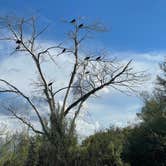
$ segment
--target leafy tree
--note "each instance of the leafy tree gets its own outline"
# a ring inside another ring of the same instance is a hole
[[[86,148],[87,160],[89,161],[88,165],[103,165],[114,166],[114,165],[118,166],[122,166],[126,165],[127,166],[127,162],[126,164],[122,162],[121,156],[123,148],[124,140],[125,140],[125,136],[122,131],[121,129],[110,129],[106,131],[101,131],[91,136],[85,140],[83,141],[82,148]]]
[[[29,137],[26,132],[22,132],[20,133],[16,133],[5,138],[5,139],[2,145],[1,144],[0,155],[1,153],[0,161],[0,165],[5,166],[23,166],[26,160],[28,152],[29,141]]]
[[[38,158],[37,154],[38,152],[36,150],[36,143],[32,137],[30,140],[30,141],[28,149],[28,152],[27,157],[25,161],[24,166],[36,166],[37,164],[37,156]]]
[[[141,120],[144,122],[149,122],[154,120],[155,119],[165,117],[166,113],[165,106],[166,108],[166,102],[162,101],[164,100],[159,100],[161,99],[157,97],[159,96],[153,96],[151,97],[146,98],[148,99],[144,99],[144,102],[145,104],[142,109],[141,113],[138,113],[137,115],[140,119]]]
[[[156,93],[160,99],[164,99],[162,100],[166,101],[166,59],[164,62],[160,64],[160,68],[162,72],[162,74],[158,76],[157,77],[157,82]]]
[[[125,161],[130,162],[131,166],[138,166],[142,165],[151,166],[161,166],[166,165],[166,115],[165,104],[163,100],[159,100],[155,97],[151,97],[148,101],[147,99],[144,106],[142,109],[142,111],[138,116],[142,121],[142,123],[132,129],[127,138],[127,141],[124,147],[124,157],[123,157]]]

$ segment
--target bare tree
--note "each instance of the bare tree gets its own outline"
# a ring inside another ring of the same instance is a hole
[[[19,88],[15,86],[8,81],[1,78],[0,81],[1,85],[0,89],[0,93],[13,93],[22,97],[31,107],[34,112],[37,116],[42,128],[42,130],[37,129],[28,121],[23,117],[18,115],[16,110],[11,106],[6,108],[19,120],[26,125],[36,133],[43,135],[53,144],[57,147],[62,141],[65,136],[69,139],[69,136],[73,134],[76,119],[77,119],[84,103],[85,102],[99,91],[106,87],[111,87],[124,92],[127,90],[133,91],[141,82],[144,77],[144,73],[139,72],[135,72],[131,66],[132,60],[125,63],[105,56],[101,54],[100,56],[90,55],[86,55],[82,56],[80,53],[80,47],[91,31],[102,31],[105,29],[99,24],[90,25],[83,24],[78,20],[74,19],[68,22],[72,27],[71,31],[69,32],[67,36],[70,41],[70,46],[63,43],[65,42],[46,48],[42,48],[38,49],[38,37],[47,29],[47,25],[41,31],[37,31],[36,21],[34,17],[26,19],[23,18],[12,21],[10,18],[1,18],[2,28],[5,28],[7,36],[2,37],[1,40],[5,40],[10,42],[14,42],[16,46],[14,53],[23,52],[32,58],[33,61],[39,76],[38,85],[41,86],[36,87],[43,95],[49,107],[50,116],[48,124],[45,122],[44,117],[42,117],[40,110],[33,102],[31,96],[28,96],[22,92]],[[58,62],[56,60],[57,56],[64,56],[68,54],[73,55],[73,64],[71,74],[67,85],[56,90],[56,84],[50,80],[47,80],[42,68],[42,62],[44,57],[49,57],[51,61],[55,62],[55,66]],[[70,124],[67,125],[67,129],[64,128],[67,116],[71,111],[75,111]],[[59,104],[56,96],[60,93],[63,95],[63,100],[62,105]],[[28,29],[28,33],[27,35],[26,29]]]

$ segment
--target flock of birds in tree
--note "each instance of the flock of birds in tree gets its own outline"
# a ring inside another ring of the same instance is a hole
[[[88,56],[83,59],[87,61],[90,60],[90,56]],[[101,60],[101,56],[99,56],[94,60],[98,61]]]
[[[19,50],[20,48],[21,40],[16,40],[16,44],[18,44],[16,48],[16,50]]]
[[[69,22],[72,24],[76,23],[76,19],[73,19]],[[80,24],[79,23],[78,28],[83,28],[84,24]]]
[[[17,45],[16,50],[19,50],[21,47],[20,46],[22,42],[22,41],[18,39],[17,41],[16,39],[16,43]],[[70,22],[71,24],[75,24],[76,23],[76,19],[72,19]],[[63,48],[60,54],[62,54],[66,52],[66,48]],[[83,25],[82,23],[78,25],[78,28],[83,28],[84,24]],[[94,60],[98,61],[101,60],[101,56],[99,56]],[[87,60],[85,61],[90,60],[90,57],[89,56],[85,57],[84,60]]]
[[[90,58],[92,57],[88,56],[83,59],[86,61],[90,60]],[[101,56],[99,56],[94,60],[98,61],[101,60]],[[90,71],[86,71],[85,73],[86,75],[90,73]]]
[[[14,49],[19,50],[20,48],[20,44],[21,46],[22,41],[18,39],[19,40],[16,40],[17,47]],[[70,22],[71,24],[75,24],[76,23],[76,19],[72,19]],[[84,23],[83,25],[82,23],[78,25],[78,28],[83,28],[84,27]],[[90,58],[92,57],[88,56],[83,59],[86,61],[90,60]],[[99,56],[94,60],[98,61],[101,60],[101,56]],[[66,52],[66,48],[63,48],[61,54],[65,53]],[[48,84],[49,87],[52,86],[53,82],[51,82],[49,83]],[[87,71],[86,70],[85,74],[89,74],[91,72]]]

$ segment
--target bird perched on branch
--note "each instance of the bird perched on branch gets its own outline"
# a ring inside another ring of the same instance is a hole
[[[76,21],[76,19],[73,19],[69,22],[71,23],[75,23]]]
[[[64,53],[66,50],[66,48],[64,48],[61,53]]]
[[[49,82],[51,83],[48,83],[48,86],[52,86],[53,82]]]
[[[85,74],[89,74],[91,72],[87,71],[86,70]]]
[[[97,61],[101,59],[101,56],[98,56],[96,59]]]
[[[85,60],[89,60],[91,58],[88,56],[83,59]]]
[[[20,45],[19,44],[16,48],[16,50],[19,50],[20,49]]]
[[[77,27],[80,28],[81,28],[85,25],[81,24]]]
[[[16,44],[21,44],[21,40],[16,40]]]

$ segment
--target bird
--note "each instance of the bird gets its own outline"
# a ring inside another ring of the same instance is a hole
[[[20,45],[19,44],[16,48],[16,50],[19,50],[20,49]]]
[[[91,72],[87,71],[86,70],[85,74],[89,74]]]
[[[17,39],[19,40],[16,40],[16,44],[21,44],[21,40]]]
[[[75,23],[76,21],[76,19],[73,19],[69,22],[71,23]]]
[[[61,53],[64,53],[66,50],[66,48],[64,48]]]
[[[88,56],[83,59],[85,60],[89,60],[91,58]]]
[[[53,82],[49,82],[51,83],[48,83],[48,86],[52,86]]]
[[[101,56],[98,56],[96,59],[97,61],[101,59]]]
[[[85,25],[81,24],[77,27],[80,28],[81,28]]]

